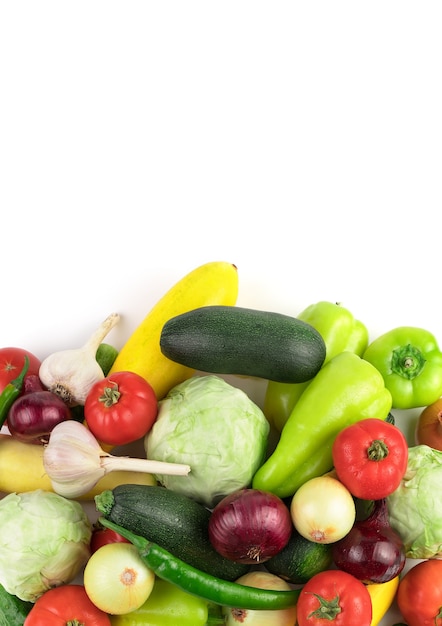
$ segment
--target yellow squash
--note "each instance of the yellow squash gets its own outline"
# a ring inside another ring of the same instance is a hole
[[[44,469],[43,460],[44,446],[19,441],[7,434],[0,434],[0,496],[4,493],[32,491],[38,489],[53,491],[52,484]],[[107,489],[112,489],[120,484],[131,483],[153,485],[157,483],[151,474],[129,471],[114,471],[104,476],[91,491],[76,499],[85,501],[93,500],[94,496]]]
[[[372,617],[371,626],[377,626],[385,615],[394,601],[399,584],[399,575],[388,582],[368,584],[367,589],[370,595],[372,603]]]
[[[165,294],[151,310],[122,347],[109,373],[120,371],[133,371],[145,378],[153,388],[159,401],[165,396],[171,388],[195,374],[193,370],[174,362],[163,355],[160,348],[160,337],[163,326],[171,318],[198,307],[213,305],[236,305],[238,293],[238,274],[236,266],[228,262],[216,261],[201,265],[186,275]]]

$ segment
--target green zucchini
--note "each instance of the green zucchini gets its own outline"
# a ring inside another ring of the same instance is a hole
[[[324,544],[310,541],[298,533],[294,528],[289,541],[281,551],[264,563],[264,567],[271,573],[277,575],[291,583],[296,584],[305,584],[310,578],[316,574],[329,569],[332,564],[332,548],[331,544]]]
[[[105,518],[157,544],[189,565],[222,579],[232,581],[249,571],[249,566],[234,562],[221,556],[213,547],[209,540],[208,527],[211,513],[207,508],[188,497],[161,486],[125,484],[103,492],[95,497],[96,508]]]
[[[294,317],[278,313],[234,306],[220,306],[214,305],[197,308],[169,319],[163,326],[160,338],[160,347],[163,354],[173,361],[196,370],[211,373],[252,376],[284,383],[299,383],[311,380],[318,372],[324,362],[326,354],[325,342],[319,332],[309,324]]]
[[[33,603],[22,600],[15,595],[8,593],[0,583],[0,626],[23,626],[26,618],[34,605]]]

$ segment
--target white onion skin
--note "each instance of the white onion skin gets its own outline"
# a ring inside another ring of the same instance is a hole
[[[129,613],[141,607],[151,594],[155,580],[155,573],[144,564],[135,546],[129,543],[116,542],[104,545],[91,555],[84,569],[84,584],[87,594],[93,603],[104,612],[115,615],[120,615]]]
[[[307,539],[319,543],[333,543],[343,538],[352,528],[356,518],[356,509],[353,497],[347,488],[336,478],[330,475],[325,475],[308,480],[296,491],[291,501],[290,510],[293,523],[298,532]]]
[[[294,626],[296,622],[296,605],[286,609],[280,610],[254,610],[238,609],[223,607],[222,612],[226,620],[225,625],[228,626]],[[237,579],[237,583],[262,589],[266,589],[287,591],[291,589],[290,585],[281,578],[273,574],[263,571],[256,570],[248,573]]]

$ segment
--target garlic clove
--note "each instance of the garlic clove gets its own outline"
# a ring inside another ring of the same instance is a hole
[[[104,378],[104,374],[96,359],[97,348],[106,336],[119,321],[120,317],[118,313],[112,313],[107,317],[84,345],[80,348],[60,351],[51,354],[42,361],[39,371],[40,380],[46,388],[60,397],[69,406],[84,405],[87,396],[94,383]]]
[[[45,470],[51,481],[55,492],[66,497],[77,497],[86,493],[105,475],[106,471],[102,466],[100,457],[103,452],[96,439],[85,426],[78,422],[70,420],[59,424],[52,430],[48,443],[45,447],[43,455],[43,462]],[[64,428],[57,428],[63,424]]]
[[[45,447],[43,455],[43,464],[55,492],[66,497],[78,497],[88,492],[107,473],[118,470],[129,471],[136,471],[153,474],[157,473],[179,475],[188,475],[191,466],[136,458],[113,456],[102,450],[98,441],[85,425],[72,419],[58,424],[51,431],[48,443]]]

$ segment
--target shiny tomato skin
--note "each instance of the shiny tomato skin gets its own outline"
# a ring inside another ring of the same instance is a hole
[[[372,619],[372,604],[370,595],[364,584],[353,576],[341,570],[326,570],[311,577],[301,590],[297,605],[297,626],[323,626],[327,624],[331,626],[370,626]]]
[[[115,446],[129,444],[145,436],[152,426],[158,414],[158,402],[152,386],[142,377],[134,372],[126,371],[121,371],[112,374],[94,384],[87,396],[84,408],[84,415],[87,425],[94,436],[103,443]]]
[[[68,624],[75,624],[87,626],[111,626],[110,617],[104,612],[93,604],[87,595],[83,585],[71,584],[67,584],[50,589],[38,598],[24,622],[24,626],[65,626]]]
[[[442,560],[436,559],[429,559],[418,563],[409,569],[400,581],[396,597],[399,610],[409,626],[442,626]]]
[[[101,547],[110,543],[120,542],[125,543],[131,543],[121,535],[111,529],[107,528],[95,528],[93,531],[90,544],[91,553],[95,552]]]
[[[339,479],[355,497],[365,500],[380,500],[390,495],[399,485],[407,469],[408,455],[408,443],[403,433],[396,426],[378,418],[367,418],[350,425],[341,430],[336,437],[332,447],[333,465]]]
[[[25,355],[27,355],[29,359],[29,366],[27,375],[38,375],[41,363],[41,361],[32,353],[25,349],[14,347],[5,347],[0,349],[0,393],[13,380],[18,377],[23,368]]]

